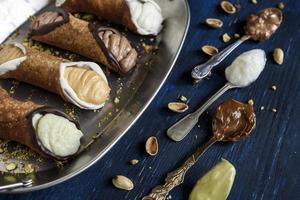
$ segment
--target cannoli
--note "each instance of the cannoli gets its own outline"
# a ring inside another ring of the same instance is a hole
[[[161,31],[163,19],[161,9],[159,5],[152,0],[91,0],[87,1],[79,0],[56,0],[56,6],[61,6],[67,10],[72,13],[77,12],[81,12],[93,14],[112,21],[116,23],[121,24],[128,28],[132,31],[142,35],[157,35]]]
[[[63,112],[53,108],[36,104],[30,101],[23,102],[10,97],[4,89],[0,88],[0,138],[15,141],[27,146],[41,155],[45,157],[52,158],[59,160],[65,160],[75,155],[79,150],[81,143],[80,139],[84,135],[80,130],[79,124]]]
[[[83,56],[90,58],[95,61],[103,64],[109,68],[121,74],[126,74],[136,65],[137,57],[137,52],[131,45],[127,38],[116,30],[112,28],[93,24],[77,18],[61,9],[57,9],[59,10],[46,12],[36,17],[31,26],[32,30],[32,39],[41,42],[77,53]]]
[[[21,44],[15,43],[16,44],[5,45],[3,49],[0,52],[0,79],[7,79],[9,78],[28,83],[58,94],[65,100],[83,109],[93,110],[101,108],[109,97],[110,89],[105,75],[97,63],[89,62],[71,62],[34,49],[25,47]]]

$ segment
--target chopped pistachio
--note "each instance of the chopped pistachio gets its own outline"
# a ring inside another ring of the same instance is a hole
[[[11,171],[16,169],[17,168],[17,164],[12,162],[10,163],[9,163],[5,165],[6,169],[6,170]]]
[[[130,164],[133,165],[135,165],[139,163],[139,160],[135,159],[131,160],[130,159]]]
[[[277,86],[275,85],[274,85],[270,88],[274,91],[278,90],[277,89]]]
[[[251,0],[251,3],[256,4],[258,3],[257,0]]]
[[[93,19],[93,15],[89,14],[86,14],[82,16],[82,19],[87,21],[91,21]]]
[[[33,164],[25,164],[24,169],[24,170],[26,174],[29,174],[35,171],[34,170]]]
[[[284,9],[285,6],[283,2],[281,2],[276,6],[280,9]]]
[[[182,95],[181,97],[180,95],[180,99],[182,102],[186,102],[188,100],[187,97],[186,97]]]
[[[237,38],[235,39],[240,38],[240,34],[236,33],[234,34],[234,38]]]
[[[231,37],[226,33],[222,35],[223,42],[227,43],[228,42],[231,40]]]
[[[114,103],[116,104],[120,103],[120,99],[117,97],[114,98]]]
[[[249,99],[248,102],[249,105],[253,106],[254,104],[254,103],[253,99]]]

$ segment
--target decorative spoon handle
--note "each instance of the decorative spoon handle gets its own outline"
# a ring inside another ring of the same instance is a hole
[[[251,37],[246,35],[244,36],[232,44],[227,47],[217,54],[213,56],[205,63],[198,65],[193,69],[191,74],[193,79],[197,80],[200,80],[209,75],[213,67],[217,65],[222,61],[236,48],[245,41],[249,39]]]
[[[168,129],[167,131],[167,135],[173,140],[178,142],[182,140],[191,130],[197,123],[199,118],[204,111],[217,99],[224,93],[228,90],[235,87],[231,83],[227,83],[217,92],[199,108],[199,109],[192,113],[187,115]]]
[[[184,163],[184,164],[177,169],[167,174],[164,185],[160,185],[153,188],[150,194],[142,198],[144,199],[141,200],[165,200],[169,192],[174,188],[182,183],[183,183],[185,174],[197,161],[204,152],[213,144],[217,141],[213,136],[211,139],[202,146],[197,149],[195,153],[190,156]]]

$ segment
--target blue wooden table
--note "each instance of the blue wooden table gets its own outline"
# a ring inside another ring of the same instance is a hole
[[[0,199],[95,199],[104,200],[139,199],[146,194],[156,185],[162,183],[166,173],[178,167],[197,147],[205,142],[211,133],[211,114],[216,105],[225,99],[232,98],[245,102],[253,98],[257,117],[257,128],[249,138],[238,143],[222,143],[214,145],[187,174],[184,184],[174,190],[171,194],[173,200],[187,199],[193,186],[202,175],[222,158],[226,158],[236,166],[237,174],[229,199],[255,200],[260,199],[273,200],[283,199],[293,200],[300,199],[300,79],[300,64],[299,60],[300,50],[300,1],[292,0],[285,0],[284,17],[283,24],[273,37],[266,42],[260,43],[249,41],[240,47],[215,70],[212,77],[198,85],[191,85],[190,72],[193,66],[208,59],[199,49],[205,44],[210,44],[222,49],[227,45],[220,40],[220,36],[226,32],[231,35],[242,32],[243,23],[247,15],[267,7],[276,6],[279,0],[258,1],[256,5],[247,0],[240,1],[241,9],[234,15],[225,15],[219,7],[219,0],[190,0],[191,14],[191,24],[187,38],[180,56],[170,76],[155,99],[139,120],[115,146],[96,164],[81,174],[63,183],[45,190],[30,193],[14,195],[1,195]],[[183,116],[183,114],[175,114],[167,110],[166,106],[168,102],[177,100],[181,94],[189,98],[190,112],[198,107],[225,83],[224,70],[241,52],[254,48],[262,48],[267,52],[268,60],[265,70],[257,81],[247,88],[230,91],[224,95],[200,118],[198,126],[180,143],[172,142],[165,134],[167,128]],[[133,180],[135,187],[132,191],[122,191],[114,188],[111,183],[111,177],[120,174],[125,175]],[[148,156],[144,149],[145,140],[150,136],[158,137],[160,147],[158,155],[154,157]],[[209,29],[203,23],[207,17],[214,17],[221,18],[224,22],[223,29]],[[272,50],[278,47],[282,48],[285,53],[284,65],[276,65],[272,59]],[[139,159],[139,164],[135,166],[129,164],[130,159]],[[278,86],[276,92],[270,89],[272,85]],[[271,112],[274,107],[278,112]],[[262,105],[265,109],[261,110]]]

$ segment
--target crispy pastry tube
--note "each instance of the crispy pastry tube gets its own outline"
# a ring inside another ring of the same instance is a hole
[[[83,56],[90,58],[95,61],[103,64],[113,70],[121,74],[125,74],[135,67],[137,59],[137,52],[131,45],[127,38],[121,34],[115,29],[103,26],[91,24],[83,20],[76,18],[70,14],[67,14],[63,9],[58,9],[55,11],[46,12],[37,17],[32,24],[32,39],[41,42],[77,53]]]
[[[36,104],[30,101],[23,102],[10,97],[4,89],[0,88],[0,138],[15,141],[27,146],[41,155],[48,158],[52,158],[58,160],[65,160],[73,156],[78,152],[80,145],[80,139],[83,135],[80,129],[79,124],[64,113],[56,109]]]
[[[79,12],[90,13],[112,21],[116,23],[121,24],[128,28],[132,31],[142,35],[157,35],[161,31],[162,27],[163,18],[160,6],[152,0],[90,0],[86,1],[80,0],[56,0],[56,5],[61,6],[67,10],[72,13]]]
[[[17,44],[6,45],[0,52],[0,79],[6,79],[11,78],[37,86],[60,95],[65,100],[72,103],[81,108],[90,110],[102,108],[109,95],[110,89],[105,75],[97,63],[89,62],[72,62],[29,48],[28,48],[16,43]]]

